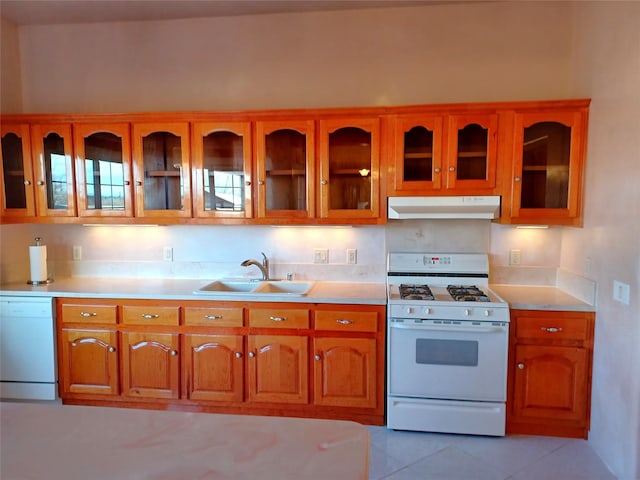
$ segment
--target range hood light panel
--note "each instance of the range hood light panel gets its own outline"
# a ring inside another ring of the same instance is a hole
[[[499,217],[500,207],[500,196],[435,196],[431,197],[388,197],[388,219],[493,219]]]

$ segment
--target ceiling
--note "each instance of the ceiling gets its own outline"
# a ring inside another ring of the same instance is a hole
[[[412,6],[452,3],[470,0],[0,0],[0,17],[18,25],[33,25],[127,21],[163,20],[193,18],[303,12]]]

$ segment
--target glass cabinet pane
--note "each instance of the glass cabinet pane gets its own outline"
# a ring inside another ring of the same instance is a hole
[[[69,209],[69,187],[71,179],[67,178],[67,159],[71,152],[65,152],[64,138],[56,133],[49,133],[43,140],[43,157],[47,199],[47,208],[53,210],[65,210]]]
[[[158,131],[142,137],[144,176],[144,210],[182,210],[184,194],[184,178],[182,170],[182,139],[178,136],[169,132]]]
[[[85,158],[83,159],[86,183],[86,204],[88,210],[125,211],[125,184],[122,143],[122,139],[114,134],[106,132],[98,132],[84,138],[84,146]]]
[[[487,156],[488,146],[488,130],[477,124],[469,124],[458,131],[458,144],[456,164],[456,179],[461,180],[485,180],[487,177],[487,166],[488,160]]]
[[[568,204],[570,154],[571,140],[571,127],[555,122],[540,122],[524,129],[523,148],[523,154],[521,208],[567,208]]]
[[[336,130],[329,134],[329,171],[330,197],[329,206],[330,210],[351,209],[371,209],[372,193],[371,183],[372,157],[372,133],[356,127],[344,127]]]
[[[1,146],[4,181],[5,208],[10,209],[27,209],[27,200],[25,186],[25,181],[28,179],[25,175],[25,162],[30,160],[24,158],[23,139],[13,132],[10,132],[2,137],[2,142]]]
[[[432,181],[433,161],[433,132],[422,126],[416,126],[409,131],[404,133],[403,175],[403,181]]]
[[[290,129],[282,129],[271,132],[265,136],[266,198],[266,210],[307,210],[307,166],[306,135]]]
[[[204,211],[239,212],[244,211],[245,187],[244,162],[244,140],[241,135],[228,131],[215,131],[203,137],[203,166],[204,184],[200,186],[204,191]]]

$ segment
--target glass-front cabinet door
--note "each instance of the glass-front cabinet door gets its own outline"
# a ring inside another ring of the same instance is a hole
[[[71,217],[76,216],[76,209],[75,186],[73,170],[72,140],[72,128],[70,124],[36,124],[31,127],[32,150],[34,162],[35,194],[37,215]]]
[[[85,217],[133,217],[132,203],[130,128],[130,124],[126,123],[103,124],[74,124],[74,143],[78,208],[78,215]]]
[[[252,182],[251,171],[251,124],[247,122],[201,122],[193,124],[193,135],[192,139],[193,157],[192,174],[194,186],[194,216],[201,218],[252,218],[251,192]]]
[[[363,119],[329,119],[320,121],[320,186],[321,218],[375,218],[379,216],[379,196],[380,123],[378,118],[365,118]]]
[[[497,136],[498,118],[497,114],[472,114],[468,115],[448,115],[446,163],[446,188],[463,191],[471,190],[477,193],[490,192],[496,185],[497,151]]]
[[[135,190],[135,216],[140,217],[191,217],[190,158],[189,125],[186,121],[179,123],[137,123],[133,125],[133,171]]]
[[[417,116],[400,116],[396,118],[394,130],[395,134],[395,172],[393,189],[400,193],[409,193],[424,194],[430,191],[440,189],[442,185],[442,138],[443,120],[441,116]]]
[[[10,217],[27,216],[35,216],[34,188],[29,131],[29,126],[25,124],[2,124],[1,129],[1,150],[2,168],[1,174],[2,194],[2,216]]]
[[[514,147],[511,216],[515,223],[532,223],[573,224],[581,215],[579,208],[581,203],[586,127],[586,111],[577,111],[542,113],[515,113],[515,140]]]
[[[314,186],[310,180],[315,174],[314,147],[314,121],[257,121],[256,126],[257,206],[258,218],[310,218],[314,216],[315,194]]]

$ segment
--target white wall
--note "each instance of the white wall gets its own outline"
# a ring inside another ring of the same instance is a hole
[[[638,199],[638,94],[638,4],[613,2],[481,2],[392,9],[137,23],[22,27],[19,32],[22,64],[22,104],[24,112],[83,112],[238,109],[377,105],[592,97],[584,229],[552,229],[525,237],[508,227],[454,229],[456,235],[477,239],[476,245],[490,248],[494,265],[505,265],[509,248],[521,248],[525,265],[545,268],[559,266],[583,274],[585,257],[592,258],[591,277],[600,284],[596,342],[591,443],[621,479],[638,478],[639,418],[639,366],[640,323],[638,319],[639,269],[637,217]],[[372,266],[364,275],[380,276],[384,244],[408,245],[427,229],[424,244],[438,244],[438,228],[416,226],[411,232],[391,226],[356,229],[355,237],[348,240],[334,232],[325,234],[343,250],[353,241],[359,249],[359,258]],[[252,226],[229,231],[220,227],[195,227],[195,250],[212,261],[209,236],[221,232],[238,241],[236,256],[255,256],[265,241],[280,255],[270,229]],[[54,252],[65,260],[73,243],[108,245],[87,227],[42,226],[60,248]],[[39,226],[1,226],[3,271],[22,268],[5,252],[20,252]],[[110,259],[130,259],[144,249],[144,236],[105,249]],[[632,286],[632,304],[627,307],[610,301],[611,281],[616,278]],[[186,227],[168,227],[168,235],[150,241],[153,253],[166,241],[179,242]],[[314,240],[305,247],[286,248],[296,257],[305,257]],[[121,249],[133,242],[139,247]],[[338,266],[332,274],[346,272]],[[116,233],[122,241],[127,233]]]
[[[592,277],[599,283],[594,362],[591,443],[621,479],[640,479],[640,312],[640,93],[640,2],[585,2],[576,9],[574,38],[575,90],[577,94],[591,97],[584,229],[567,229],[563,232],[561,262],[564,268],[580,272],[587,257],[591,259]],[[612,300],[614,279],[631,285],[631,301],[628,306]]]
[[[5,113],[18,113],[22,111],[22,81],[20,63],[19,38],[19,32],[17,26],[5,20],[1,20],[0,27],[0,112]]]

